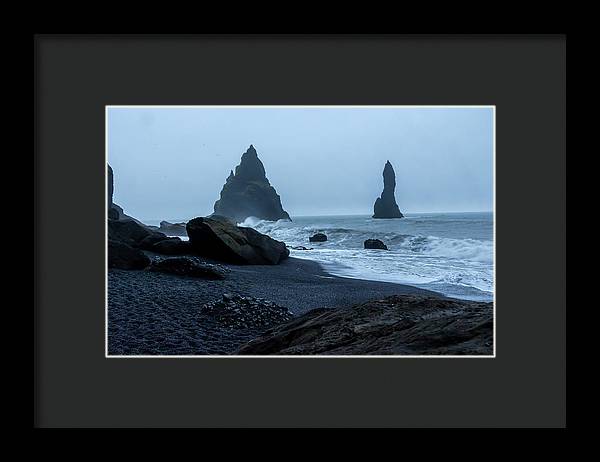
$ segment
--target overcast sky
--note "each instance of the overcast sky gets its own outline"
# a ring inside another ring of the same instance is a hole
[[[306,215],[372,214],[374,202],[383,189],[382,173],[386,160],[390,160],[396,172],[396,200],[402,212],[489,211],[493,209],[493,110],[489,108],[401,108],[108,108],[108,160],[114,171],[114,200],[128,214],[142,220],[181,220],[210,214],[228,174],[239,162],[241,156],[252,143],[266,169],[267,177],[280,195],[283,207],[292,217]]]

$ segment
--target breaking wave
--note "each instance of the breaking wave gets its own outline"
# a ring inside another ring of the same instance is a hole
[[[491,232],[491,218],[457,219],[434,218],[428,215],[427,220],[406,218],[401,220],[374,220],[367,217],[300,217],[293,220],[265,221],[251,216],[238,225],[251,227],[291,246],[305,246],[312,250],[291,250],[291,256],[319,261],[330,274],[347,277],[410,284],[440,292],[448,296],[480,300],[491,300],[493,296],[493,242],[491,238],[474,238],[469,236],[485,236]],[[364,250],[363,241],[371,238],[381,239],[388,247],[390,251]],[[326,233],[328,240],[322,243],[310,243],[308,237],[317,232]]]

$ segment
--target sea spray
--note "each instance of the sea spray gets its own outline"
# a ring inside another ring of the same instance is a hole
[[[365,216],[294,217],[293,223],[287,220],[265,221],[251,216],[237,225],[251,227],[278,240],[284,241],[288,246],[307,246],[309,236],[320,231],[328,236],[328,241],[321,243],[311,243],[312,251],[291,249],[291,256],[319,261],[330,274],[347,277],[409,284],[437,291],[449,296],[468,299],[489,301],[493,299],[493,218],[491,213],[447,214],[407,214],[402,220],[378,220]],[[380,239],[389,247],[390,251],[364,251],[363,246],[364,240],[373,238]]]

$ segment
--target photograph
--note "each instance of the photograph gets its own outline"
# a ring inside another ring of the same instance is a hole
[[[105,106],[106,168],[106,282],[105,353],[107,358],[145,357],[149,358],[396,357],[494,358],[496,354],[495,309],[495,106],[122,106]]]

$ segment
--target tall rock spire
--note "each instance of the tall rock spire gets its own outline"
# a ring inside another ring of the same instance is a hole
[[[388,159],[385,165],[383,172],[384,188],[380,197],[376,199],[374,206],[374,213],[373,218],[401,218],[404,216],[400,211],[395,199],[394,193],[396,184],[395,179],[395,173],[391,164]]]
[[[261,219],[275,221],[281,219],[290,220],[289,214],[282,208],[280,197],[267,179],[264,166],[258,156],[254,147],[252,144],[242,156],[240,164],[235,169],[235,173],[231,172],[222,189],[219,200],[214,203],[214,214],[224,216],[240,222],[251,216]]]

